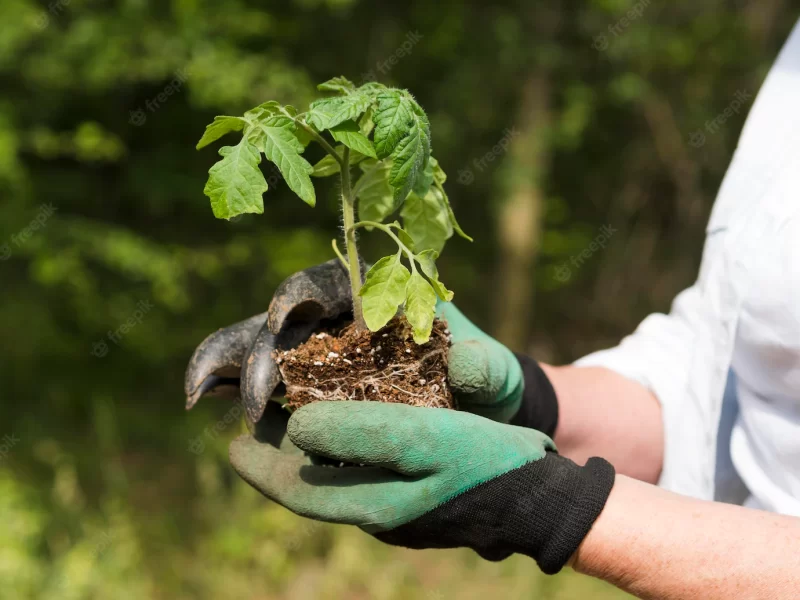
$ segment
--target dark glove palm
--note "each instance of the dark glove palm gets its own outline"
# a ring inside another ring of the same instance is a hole
[[[186,372],[185,387],[188,410],[204,395],[241,398],[250,419],[255,423],[260,420],[270,399],[281,384],[279,370],[272,356],[276,348],[291,348],[306,340],[322,321],[352,318],[351,294],[347,273],[338,261],[333,260],[290,276],[278,287],[267,311],[214,333],[204,340],[193,354]],[[507,423],[519,410],[523,392],[522,369],[512,352],[476,327],[451,303],[440,303],[437,312],[439,317],[445,319],[452,334],[452,344],[449,354],[448,379],[459,409]]]

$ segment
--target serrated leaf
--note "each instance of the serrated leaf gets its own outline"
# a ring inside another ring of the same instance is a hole
[[[198,150],[217,140],[224,135],[230,132],[239,131],[243,129],[245,123],[243,119],[239,117],[227,116],[216,116],[211,124],[208,125],[201,139],[196,146]]]
[[[338,76],[330,79],[329,80],[318,85],[317,89],[321,91],[326,91],[344,94],[348,94],[356,90],[355,84],[348,79],[342,76]]]
[[[244,119],[249,122],[275,114],[280,113],[281,106],[279,102],[272,100],[263,103],[244,113]]]
[[[418,344],[423,344],[429,341],[435,314],[436,294],[433,288],[423,276],[416,272],[411,275],[406,285],[406,295],[404,313],[412,328],[414,341]]]
[[[397,236],[400,240],[410,251],[415,252],[415,245],[414,241],[411,237],[406,231],[400,228],[396,232]]]
[[[375,123],[374,139],[377,156],[382,159],[391,156],[393,163],[389,181],[395,193],[395,202],[399,206],[412,190],[430,157],[430,126],[426,115],[419,105],[406,93],[396,90],[390,90],[378,95],[377,106],[373,119]]]
[[[356,92],[348,95],[321,99],[312,102],[305,119],[320,131],[329,129],[348,120],[356,121],[369,107],[371,103],[370,97]]]
[[[315,190],[309,175],[315,170],[301,155],[305,148],[296,137],[294,132],[296,125],[291,118],[281,115],[271,115],[265,119],[252,122],[247,134],[248,138],[263,152],[267,159],[275,164],[289,187],[293,191],[305,202],[311,206],[315,206],[316,200]]]
[[[363,221],[374,221],[381,222],[396,210],[394,203],[394,194],[388,182],[388,173],[391,165],[388,161],[382,162],[368,160],[361,163],[363,169],[365,165],[372,165],[365,169],[364,173],[357,182],[354,189],[358,202],[359,219]]]
[[[441,186],[446,182],[447,177],[444,171],[437,160],[434,158],[432,156],[430,160],[433,164],[433,169],[434,181]]]
[[[433,186],[423,198],[413,193],[409,195],[404,204],[401,213],[405,229],[411,236],[415,243],[417,249],[422,250],[433,249],[440,253],[446,241],[452,236],[453,230],[445,207],[442,201],[440,191]]]
[[[471,242],[473,241],[473,238],[464,232],[457,221],[448,197],[441,184],[437,184],[435,189],[441,197],[446,210],[451,227],[457,232],[459,236]]]
[[[442,301],[449,302],[453,299],[454,293],[446,288],[439,279],[438,269],[435,262],[439,255],[437,251],[428,249],[415,256],[423,272],[428,278],[437,295]]]
[[[400,142],[392,156],[392,168],[390,172],[389,181],[394,191],[395,203],[399,205],[405,200],[413,188],[425,163],[430,152],[430,145],[429,138],[423,129],[415,127],[409,135]]]
[[[373,120],[375,124],[374,139],[375,147],[379,160],[389,157],[403,138],[407,136],[414,119],[411,99],[398,90],[388,90],[378,94],[376,100],[377,104],[373,116]]]
[[[359,127],[363,135],[368,137],[371,133],[374,128],[374,120],[373,122],[372,117],[374,110],[371,105],[360,118],[359,121]]]
[[[327,154],[313,166],[312,177],[325,177],[337,174],[340,172],[339,164],[331,155]],[[357,151],[350,151],[350,165],[358,164],[368,158]],[[338,156],[343,157],[344,146],[336,146],[335,150]]]
[[[358,92],[369,94],[376,95],[388,89],[385,85],[379,82],[375,81],[372,81],[365,83],[358,88]]]
[[[427,194],[434,180],[434,164],[436,161],[433,157],[429,157],[428,161],[424,168],[419,174],[413,187],[413,192],[419,196],[423,196]]]
[[[335,140],[348,147],[368,157],[376,158],[376,154],[372,143],[360,130],[359,126],[353,121],[346,121],[331,128],[330,133]]]
[[[263,214],[263,193],[267,191],[268,187],[263,175],[258,166],[261,160],[259,149],[245,137],[235,146],[224,146],[218,152],[223,158],[210,168],[208,180],[203,193],[210,198],[213,212],[216,218],[229,219],[245,213]]]
[[[362,310],[365,322],[371,331],[376,331],[384,327],[395,314],[407,295],[406,290],[406,284],[410,277],[410,271],[400,262],[400,254],[382,258],[367,272],[365,281],[359,293],[362,298]]]

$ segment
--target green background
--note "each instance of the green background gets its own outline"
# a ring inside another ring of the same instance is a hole
[[[675,293],[692,282],[698,266],[706,219],[751,102],[797,15],[798,3],[776,0],[577,1],[573,2],[297,0],[286,1],[4,0],[0,5],[0,336],[0,518],[0,599],[254,598],[610,598],[624,596],[608,586],[568,573],[545,579],[528,558],[488,564],[469,551],[407,551],[383,546],[355,529],[314,524],[269,504],[239,480],[227,464],[227,442],[244,428],[237,408],[209,400],[184,413],[181,376],[191,351],[210,331],[264,310],[275,287],[287,274],[327,259],[338,224],[335,182],[322,181],[316,210],[293,197],[272,166],[263,165],[270,185],[264,215],[217,222],[202,191],[215,150],[193,151],[204,127],[217,114],[237,114],[269,98],[305,107],[317,82],[342,74],[359,83],[372,79],[410,89],[431,117],[434,153],[450,176],[446,185],[461,223],[476,242],[451,239],[439,263],[442,277],[464,312],[511,347],[547,361],[563,362],[616,342],[652,310],[667,310]],[[362,249],[374,261],[388,246],[380,236],[365,234]]]

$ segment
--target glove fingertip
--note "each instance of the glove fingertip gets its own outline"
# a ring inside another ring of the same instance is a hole
[[[492,385],[490,373],[488,354],[480,342],[472,340],[454,344],[450,349],[448,361],[448,380],[453,391],[460,394],[469,394],[492,395],[494,390],[486,389]]]
[[[300,407],[292,413],[287,423],[286,433],[290,440],[298,447],[305,450],[304,445],[304,440],[308,439],[314,433],[309,431],[313,427],[320,409],[314,407],[322,403],[312,403]]]

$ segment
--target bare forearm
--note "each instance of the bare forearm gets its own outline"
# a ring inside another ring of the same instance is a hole
[[[700,598],[707,600],[738,598],[781,600],[795,599],[800,589],[800,519],[772,514],[740,507],[691,499],[621,476],[617,480],[605,508],[574,557],[574,568],[582,573],[603,579],[641,598],[663,600]]]
[[[559,407],[559,419],[554,438],[560,453],[583,465],[591,456],[600,456],[611,462],[619,473],[651,483],[657,482],[662,467],[664,438],[660,404],[653,394],[641,385],[605,368],[595,367],[556,367],[541,365],[556,390]]]

